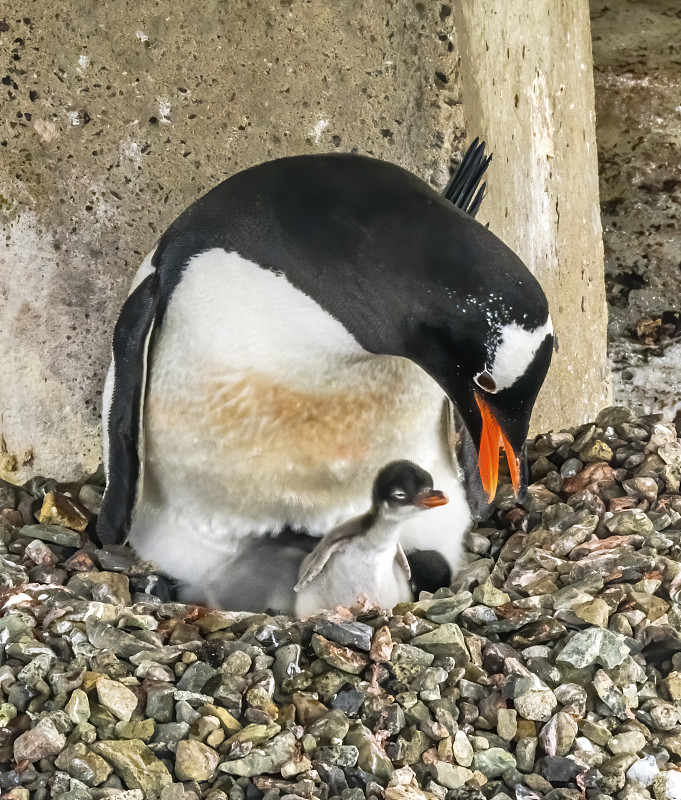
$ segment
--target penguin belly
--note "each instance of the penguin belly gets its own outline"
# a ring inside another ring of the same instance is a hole
[[[406,573],[396,561],[396,547],[378,551],[368,546],[369,542],[357,543],[351,542],[331,557],[321,572],[307,587],[297,594],[295,605],[296,614],[300,617],[310,616],[323,610],[332,610],[340,606],[348,608],[368,606],[380,609],[391,609],[400,602],[407,602],[413,598]]]
[[[239,540],[289,528],[319,535],[370,507],[372,484],[380,468],[392,460],[411,459],[432,474],[435,486],[448,494],[451,503],[404,523],[404,546],[439,550],[455,567],[470,517],[444,426],[442,390],[419,367],[404,358],[370,355],[333,316],[279,275],[220,248],[192,258],[171,298],[151,346],[144,418],[144,464],[142,485],[129,536],[135,550],[184,584],[183,597],[197,602],[215,595],[210,585],[223,584]]]

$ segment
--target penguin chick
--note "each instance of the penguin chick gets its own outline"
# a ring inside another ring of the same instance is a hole
[[[427,509],[446,504],[449,500],[444,493],[433,489],[431,474],[409,461],[394,461],[380,471],[374,483],[372,509],[365,514],[352,519],[329,532],[303,561],[295,589],[297,595],[295,609],[298,616],[307,616],[324,609],[332,609],[339,606],[352,607],[361,597],[377,608],[391,608],[399,602],[411,600],[410,569],[405,554],[398,540],[402,523]]]
[[[230,611],[245,611],[257,613],[273,610],[280,614],[295,615],[296,593],[292,590],[296,584],[303,559],[314,550],[319,538],[287,530],[275,536],[265,536],[242,540],[234,558],[224,570],[223,578],[211,585],[207,598],[210,605]]]

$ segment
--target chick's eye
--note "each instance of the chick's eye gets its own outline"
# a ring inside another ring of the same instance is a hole
[[[401,501],[406,499],[406,493],[400,490],[395,490],[397,491],[392,492],[392,498],[396,500]]]
[[[474,381],[478,387],[489,393],[495,393],[497,389],[495,381],[487,370],[483,370],[474,377]]]

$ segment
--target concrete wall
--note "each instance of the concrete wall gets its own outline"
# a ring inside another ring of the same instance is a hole
[[[585,1],[575,34],[580,44],[559,69],[560,45],[575,14],[562,6],[557,20],[538,19],[535,32],[524,19],[503,17],[501,1],[492,3],[488,15],[467,1],[457,22],[451,4],[395,0],[335,1],[258,0],[89,3],[10,0],[0,24],[0,108],[0,209],[4,246],[0,251],[0,475],[16,482],[35,472],[69,478],[95,468],[100,459],[100,402],[112,326],[135,268],[163,230],[187,204],[234,171],[269,158],[289,154],[352,148],[400,163],[440,187],[446,179],[451,152],[458,153],[466,138],[482,132],[496,152],[486,211],[494,227],[535,268],[551,293],[561,339],[561,353],[540,423],[578,421],[601,405],[604,343],[601,339],[602,288],[595,165],[593,153],[593,104]],[[574,405],[566,385],[568,361],[579,348],[586,338],[587,356],[574,363],[580,401]],[[521,57],[522,39],[547,41]],[[558,81],[564,81],[566,98],[556,96]],[[499,52],[485,56],[485,39]]]
[[[456,61],[457,48],[451,15],[430,3],[337,0],[326,2],[244,0],[160,3],[115,1],[83,3],[11,0],[0,38],[0,103],[4,120],[0,133],[0,191],[5,245],[0,252],[0,397],[1,475],[15,481],[35,471],[60,476],[91,469],[100,461],[99,409],[113,323],[134,271],[163,230],[185,206],[231,173],[263,160],[297,153],[357,149],[404,165],[439,184],[445,180],[452,144],[463,136]]]
[[[488,195],[478,217],[517,252],[541,282],[549,298],[559,346],[533,418],[534,431],[584,422],[610,400],[610,376],[605,356],[607,318],[604,287],[602,233],[598,202],[598,175],[595,130],[593,68],[588,3],[581,0],[534,0],[528,3],[465,0],[455,5],[466,125],[470,131],[482,131],[494,153],[488,183]]]

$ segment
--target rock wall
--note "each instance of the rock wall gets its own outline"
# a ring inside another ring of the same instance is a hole
[[[100,460],[100,403],[113,323],[135,268],[163,230],[186,205],[233,172],[269,158],[289,154],[352,148],[399,163],[440,187],[447,178],[451,155],[459,153],[468,139],[481,132],[496,152],[486,212],[494,228],[538,272],[553,299],[561,348],[538,419],[541,426],[579,422],[603,403],[602,292],[594,163],[588,149],[593,137],[586,0],[574,4],[581,12],[561,10],[564,20],[538,20],[534,31],[521,16],[505,18],[501,1],[487,15],[471,7],[455,22],[453,6],[405,0],[327,3],[298,0],[150,4],[110,0],[83,8],[67,0],[47,3],[10,0],[0,24],[0,100],[4,124],[0,136],[0,211],[5,248],[0,251],[0,476],[17,482],[38,471],[66,479],[94,469]],[[559,47],[576,13],[578,46],[563,61]],[[486,27],[497,56],[485,56],[479,29]],[[574,360],[584,338],[578,326],[589,325],[587,356]],[[524,37],[546,43],[522,56],[520,44]],[[571,364],[577,375],[578,404],[566,376]],[[557,97],[557,71],[565,72],[565,97]]]

